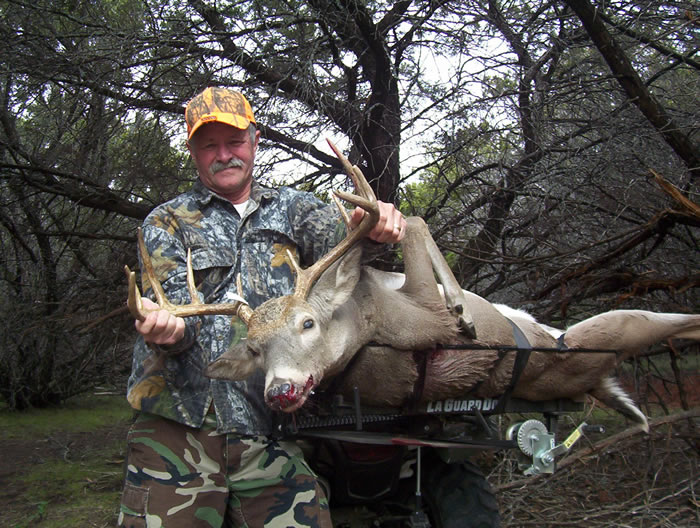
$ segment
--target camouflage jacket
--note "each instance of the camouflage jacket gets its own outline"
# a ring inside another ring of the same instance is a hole
[[[246,211],[241,218],[231,203],[221,198],[197,181],[191,190],[154,209],[145,220],[143,228],[145,242],[157,276],[171,302],[190,303],[186,282],[186,249],[191,248],[193,269],[201,300],[206,303],[235,302],[237,274],[241,275],[245,300],[254,308],[269,299],[291,293],[295,279],[286,258],[286,249],[292,250],[304,267],[315,262],[345,235],[345,228],[335,207],[323,203],[312,195],[285,187],[270,190],[254,182]],[[167,354],[164,367],[146,374],[144,363],[153,352],[140,336],[135,343],[132,372],[128,384],[128,400],[135,409],[163,416],[193,427],[201,427],[212,402],[215,406],[218,431],[245,434],[270,434],[274,417],[263,401],[264,374],[260,371],[241,383],[210,379],[203,375],[204,367],[245,336],[247,329],[239,319],[224,315],[187,317],[185,339],[170,347],[161,347]],[[150,293],[150,286],[145,279],[144,291]]]

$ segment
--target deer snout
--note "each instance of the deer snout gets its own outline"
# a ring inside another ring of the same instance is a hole
[[[304,385],[293,383],[287,380],[273,380],[268,389],[265,396],[266,402],[273,410],[288,412],[293,412],[300,408],[305,402],[314,386],[313,380],[313,376],[309,376]]]

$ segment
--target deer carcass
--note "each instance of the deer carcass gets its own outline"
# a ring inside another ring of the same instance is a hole
[[[402,244],[405,274],[387,273],[361,265],[361,240],[379,217],[374,195],[360,172],[337,153],[354,181],[360,196],[338,193],[342,198],[365,209],[369,213],[339,246],[307,270],[298,269],[295,294],[269,300],[253,310],[241,302],[234,305],[192,305],[177,307],[180,315],[221,313],[236,314],[248,325],[248,338],[222,355],[205,369],[207,376],[235,380],[246,379],[257,367],[266,371],[265,400],[274,409],[291,412],[301,408],[314,388],[343,372],[340,390],[357,386],[365,403],[398,407],[416,397],[415,389],[420,385],[420,401],[431,401],[469,394],[493,398],[503,393],[511,382],[516,353],[511,349],[522,345],[522,335],[533,348],[561,349],[556,353],[533,351],[512,392],[514,397],[535,401],[591,395],[647,427],[646,417],[609,374],[617,364],[651,345],[667,338],[700,339],[700,314],[665,314],[636,310],[617,310],[591,317],[563,331],[539,324],[525,313],[492,303],[460,288],[421,218],[407,218],[408,227]],[[444,350],[438,345],[454,343],[484,345],[480,350]],[[148,265],[144,266],[161,306],[167,302]],[[138,317],[138,292],[132,275],[130,293],[132,312]],[[580,349],[610,350],[610,353],[584,352]],[[149,261],[142,244],[142,261]],[[434,275],[434,270],[443,285],[440,289]],[[498,347],[511,348],[510,352],[499,351]],[[191,284],[192,299],[198,298]]]

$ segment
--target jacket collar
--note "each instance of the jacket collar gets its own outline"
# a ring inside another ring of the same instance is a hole
[[[251,187],[250,199],[257,205],[261,204],[264,201],[276,199],[279,195],[279,191],[273,188],[265,187],[259,184],[257,180],[253,179]],[[194,183],[191,191],[198,203],[202,206],[208,205],[212,199],[218,199],[226,202],[228,201],[203,185],[201,180],[197,179]]]

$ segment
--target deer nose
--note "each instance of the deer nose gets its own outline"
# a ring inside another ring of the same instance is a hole
[[[295,389],[294,385],[287,382],[279,384],[280,385],[275,384],[267,391],[266,398],[269,404],[274,408],[279,409],[283,409],[297,403],[298,399],[300,395]]]

